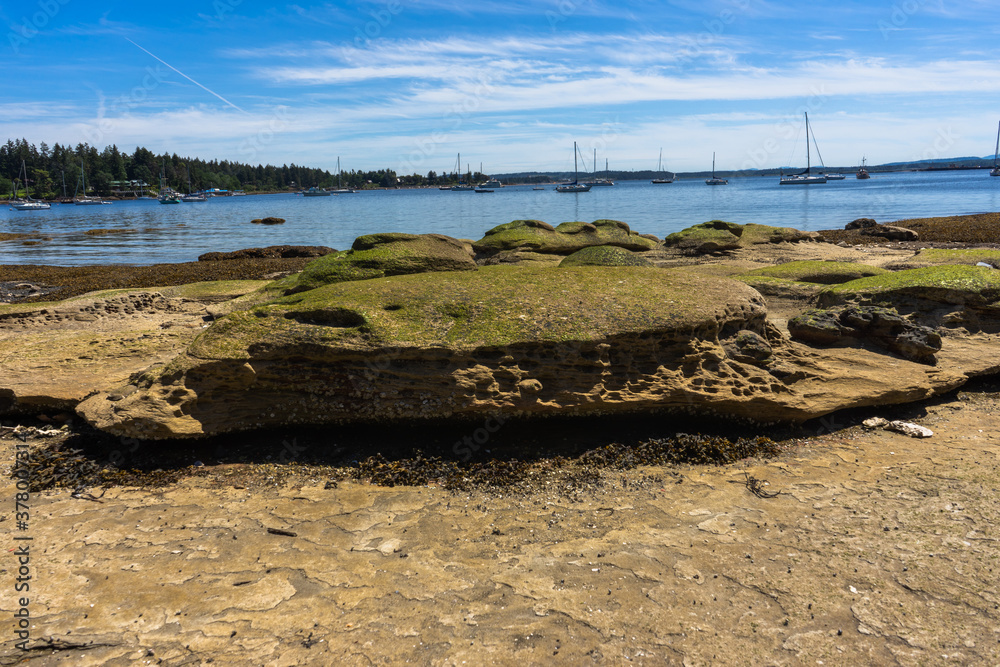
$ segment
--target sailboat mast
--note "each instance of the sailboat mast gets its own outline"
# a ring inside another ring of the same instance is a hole
[[[1000,154],[1000,124],[998,124],[998,130],[997,143],[995,151],[994,164],[995,169],[998,165],[998,154]]]
[[[578,177],[577,154],[577,144],[578,143],[574,142],[574,185],[578,181]]]
[[[807,112],[804,112],[806,129],[806,137],[807,159],[807,168],[806,173],[809,174],[811,165],[810,162],[809,139],[810,138],[809,131],[809,127],[808,116]]]

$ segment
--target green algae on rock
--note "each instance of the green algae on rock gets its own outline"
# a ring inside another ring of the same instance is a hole
[[[477,254],[489,256],[505,251],[515,251],[562,255],[568,255],[589,246],[611,245],[634,251],[642,251],[654,249],[657,244],[651,239],[633,232],[625,222],[602,219],[592,223],[578,222],[567,222],[555,227],[539,220],[518,220],[495,227],[486,232],[484,238],[472,244]]]
[[[441,234],[428,234],[380,233],[358,237],[350,250],[332,253],[309,262],[299,276],[291,292],[307,291],[327,284],[409,274],[443,271],[473,271],[477,266],[461,241]]]
[[[896,271],[859,279],[826,288],[819,294],[818,303],[821,307],[853,302],[879,304],[916,300],[949,304],[975,306],[990,306],[1000,300],[1000,272],[990,268],[964,265],[944,265]]]
[[[759,296],[748,288],[728,280],[703,278],[644,267],[577,267],[557,270],[499,266],[481,268],[475,272],[445,272],[395,277],[391,279],[337,283],[280,298],[243,313],[233,313],[212,326],[199,339],[192,352],[203,358],[226,358],[229,352],[211,352],[217,344],[228,350],[234,344],[249,347],[321,312],[351,312],[356,325],[327,327],[322,334],[322,340],[335,340],[365,346],[390,345],[444,345],[463,347],[508,345],[528,341],[570,341],[598,339],[610,335],[673,327],[674,323],[698,330],[715,321],[716,311],[731,299],[761,304]],[[306,339],[313,340],[306,329],[300,332]]]
[[[749,271],[739,276],[742,278],[767,277],[799,282],[822,284],[826,285],[842,283],[866,277],[880,275],[889,272],[885,269],[849,262],[823,261],[810,260],[806,261],[794,261]]]
[[[589,246],[566,257],[560,262],[559,267],[586,266],[652,266],[651,262],[641,256],[617,246]]]
[[[950,264],[962,264],[975,265],[981,262],[996,267],[1000,267],[1000,250],[992,248],[927,248],[919,251],[908,263],[913,264],[925,263],[929,265]]]
[[[664,240],[664,245],[693,254],[703,254],[727,251],[758,244],[787,242],[820,241],[823,237],[813,232],[805,232],[789,227],[776,227],[751,223],[743,225],[720,220],[714,220],[692,226],[669,235]]]

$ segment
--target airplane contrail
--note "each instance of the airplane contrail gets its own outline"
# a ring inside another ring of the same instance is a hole
[[[158,61],[212,95],[223,101],[228,105],[244,113],[249,113],[212,90],[193,79],[146,49],[136,43],[130,39],[124,38],[138,48]]]

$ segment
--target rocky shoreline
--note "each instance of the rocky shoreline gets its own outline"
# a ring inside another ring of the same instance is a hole
[[[42,665],[72,656],[75,665],[224,660],[233,664],[413,662],[499,664],[550,659],[601,664],[742,661],[750,654],[772,664],[847,663],[997,662],[1000,592],[991,561],[1000,441],[982,427],[996,415],[996,291],[988,265],[1000,255],[989,215],[919,222],[919,241],[871,241],[762,226],[706,223],[662,241],[610,220],[559,226],[525,220],[496,228],[479,241],[404,235],[363,236],[350,251],[317,250],[318,259],[257,250],[195,263],[124,270],[119,267],[0,267],[12,304],[0,307],[5,376],[0,379],[0,445],[11,463],[19,443],[34,451],[35,540],[49,545],[30,652]],[[925,440],[861,425],[875,415],[917,422],[935,433]],[[954,248],[947,233],[982,239]],[[115,596],[124,586],[136,592],[129,602]]]

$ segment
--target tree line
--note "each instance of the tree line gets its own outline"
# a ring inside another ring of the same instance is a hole
[[[50,199],[83,195],[82,184],[86,185],[87,194],[110,196],[124,192],[133,193],[138,189],[158,191],[162,175],[164,185],[181,192],[198,191],[213,188],[251,192],[272,192],[303,189],[337,187],[338,175],[329,171],[292,164],[277,166],[181,157],[176,154],[156,154],[142,147],[129,154],[112,145],[100,150],[86,143],[73,147],[56,144],[50,147],[44,141],[37,146],[24,140],[9,140],[0,147],[0,197],[9,197],[17,184],[17,196],[25,196],[25,186],[21,163],[25,166],[31,197]],[[372,171],[343,171],[339,178],[342,186],[355,189],[396,187],[402,184],[392,169]]]

